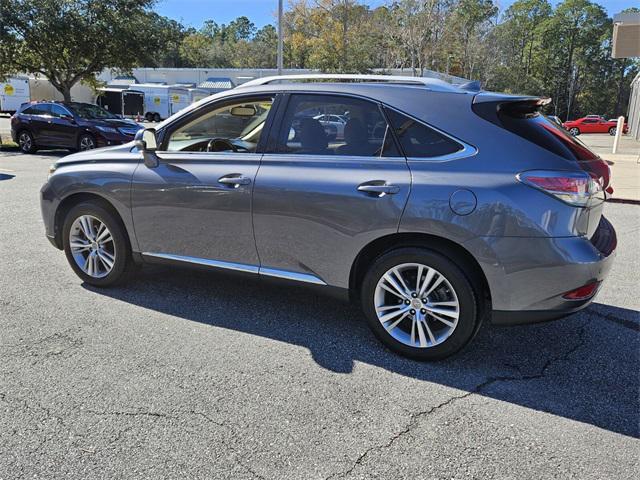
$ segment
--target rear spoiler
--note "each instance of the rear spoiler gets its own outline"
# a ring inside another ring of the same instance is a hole
[[[505,114],[517,118],[526,118],[530,116],[537,115],[542,108],[551,103],[551,98],[546,97],[524,96],[512,96],[493,94],[478,94],[474,99],[472,106],[473,111],[482,118],[497,125],[501,124],[499,117],[500,114]]]

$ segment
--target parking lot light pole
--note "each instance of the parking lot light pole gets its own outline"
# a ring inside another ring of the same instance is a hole
[[[278,34],[277,57],[277,69],[278,75],[282,75],[283,65],[283,0],[278,0]]]

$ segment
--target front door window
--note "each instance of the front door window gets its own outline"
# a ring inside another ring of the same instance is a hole
[[[166,151],[173,152],[218,152],[241,153],[255,153],[265,123],[273,102],[273,97],[252,100],[236,101],[214,109],[188,122],[171,133],[167,145]]]

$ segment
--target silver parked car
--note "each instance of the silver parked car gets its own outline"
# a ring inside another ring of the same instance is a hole
[[[562,317],[589,305],[611,266],[616,245],[616,232],[601,213],[610,176],[607,164],[566,131],[537,112],[545,102],[539,98],[470,91],[432,79],[366,76],[302,76],[262,78],[196,103],[152,129],[141,130],[133,143],[71,155],[56,162],[40,196],[47,237],[57,248],[63,249],[72,268],[85,283],[105,288],[125,279],[135,263],[158,263],[199,266],[275,278],[337,292],[360,304],[374,334],[392,350],[417,359],[439,359],[457,352],[471,340],[485,319],[508,325]],[[320,121],[308,112],[349,112],[342,139],[330,141]]]

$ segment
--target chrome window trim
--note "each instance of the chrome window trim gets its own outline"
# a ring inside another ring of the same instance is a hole
[[[321,155],[292,153],[264,153],[262,161],[275,161],[288,162],[286,161],[328,163],[326,162],[341,163],[364,163],[379,164],[390,161],[396,163],[401,163],[406,164],[406,157],[386,157],[333,155]]]
[[[452,153],[444,155],[429,157],[406,157],[409,162],[442,162],[470,157],[478,153],[478,149],[477,148],[458,138],[428,123],[383,102],[383,107],[409,118],[422,125],[433,130],[455,142],[462,145],[462,149]],[[398,135],[394,132],[396,136]]]
[[[163,253],[147,252],[142,252],[143,256],[151,257],[193,264],[210,267],[224,269],[273,277],[325,286],[327,284],[317,276],[305,273],[295,272],[272,268],[262,267],[254,265],[206,259],[202,258]]]
[[[210,160],[218,158],[226,160],[231,158],[235,159],[242,160],[242,157],[253,156],[258,157],[255,159],[247,159],[247,161],[259,161],[263,154],[254,152],[205,152],[183,151],[156,151],[156,154],[162,159],[165,157],[171,157],[171,160],[180,160],[183,158],[173,158],[173,156],[179,157],[200,155],[207,157],[205,160]]]

